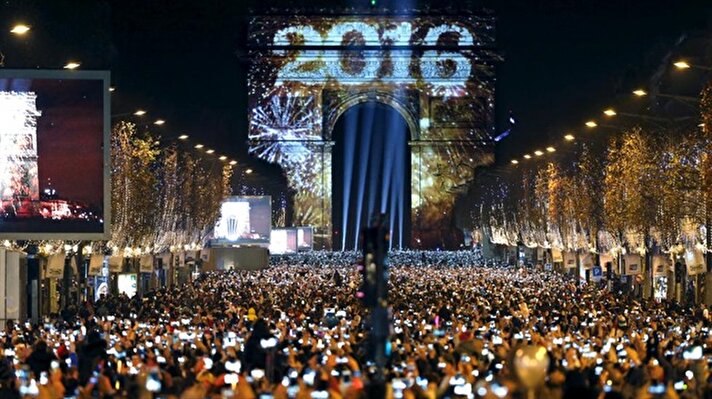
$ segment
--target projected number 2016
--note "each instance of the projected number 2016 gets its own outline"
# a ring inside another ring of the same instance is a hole
[[[417,63],[417,68],[424,83],[436,86],[464,85],[470,76],[472,66],[470,61],[460,53],[453,51],[425,50],[418,59],[412,59],[413,52],[409,50],[388,51],[384,50],[365,50],[356,54],[345,51],[305,50],[300,52],[280,69],[276,83],[277,87],[285,82],[299,80],[314,84],[324,83],[328,79],[334,79],[345,85],[362,84],[366,80],[378,79],[396,82],[400,84],[416,83],[418,77],[413,75],[412,64]],[[317,47],[348,44],[367,46],[376,45],[405,46],[416,43],[422,46],[436,46],[448,35],[457,38],[457,46],[470,46],[474,44],[473,35],[466,29],[459,26],[446,24],[432,27],[423,39],[413,38],[411,23],[403,22],[384,30],[380,35],[376,26],[361,22],[345,22],[336,24],[323,36],[311,26],[291,26],[281,30],[274,35],[273,44],[279,46],[304,46]],[[274,50],[276,55],[285,55],[284,51]],[[384,69],[385,59],[392,65]]]

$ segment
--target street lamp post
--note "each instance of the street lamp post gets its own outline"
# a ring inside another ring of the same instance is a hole
[[[31,29],[27,24],[19,23],[11,27],[9,31],[12,35],[19,37],[25,36]],[[5,47],[5,43],[0,42],[0,67],[5,67],[5,55],[1,47]]]
[[[677,69],[681,70],[692,69],[696,69],[708,71],[712,71],[712,67],[708,66],[700,65],[696,64],[692,64],[684,60],[679,60],[673,63],[673,64]]]

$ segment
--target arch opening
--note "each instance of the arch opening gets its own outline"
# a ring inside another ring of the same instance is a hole
[[[332,215],[333,227],[332,244],[334,249],[351,250],[361,249],[360,231],[369,224],[373,215],[386,214],[385,222],[389,230],[391,249],[408,247],[410,240],[411,219],[410,170],[411,156],[408,143],[411,132],[407,122],[394,107],[375,101],[368,101],[351,106],[337,120],[332,133],[334,142],[332,162]]]

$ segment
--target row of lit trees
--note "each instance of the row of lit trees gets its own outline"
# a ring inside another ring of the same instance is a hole
[[[137,131],[136,124],[120,122],[113,126],[111,145],[112,185],[112,234],[109,246],[115,249],[133,248],[145,252],[159,253],[169,250],[200,246],[218,218],[222,200],[231,193],[230,180],[232,173],[232,165],[207,157],[196,155],[195,151],[175,143],[164,146],[150,133]]]
[[[564,250],[588,250],[600,252],[615,252],[624,249],[645,253],[654,248],[667,251],[680,245],[691,246],[710,245],[702,232],[709,223],[712,209],[712,88],[707,87],[700,98],[701,120],[699,127],[666,126],[648,127],[635,126],[613,135],[607,143],[581,145],[574,156],[543,164],[533,162],[514,165],[504,173],[490,175],[478,197],[474,220],[476,226],[487,232],[493,242],[510,245],[522,243],[530,247],[558,248]]]

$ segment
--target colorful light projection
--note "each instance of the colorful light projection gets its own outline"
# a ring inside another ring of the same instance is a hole
[[[278,164],[284,169],[290,186],[295,192],[293,224],[315,226],[316,248],[331,247],[332,150],[331,131],[339,117],[351,106],[368,101],[378,101],[392,106],[402,114],[410,127],[412,245],[416,247],[446,246],[452,225],[452,212],[456,196],[464,191],[472,180],[475,167],[492,161],[492,144],[494,97],[494,63],[499,58],[494,52],[494,17],[486,15],[393,17],[377,16],[257,16],[250,23],[249,119],[250,152],[261,159]]]

